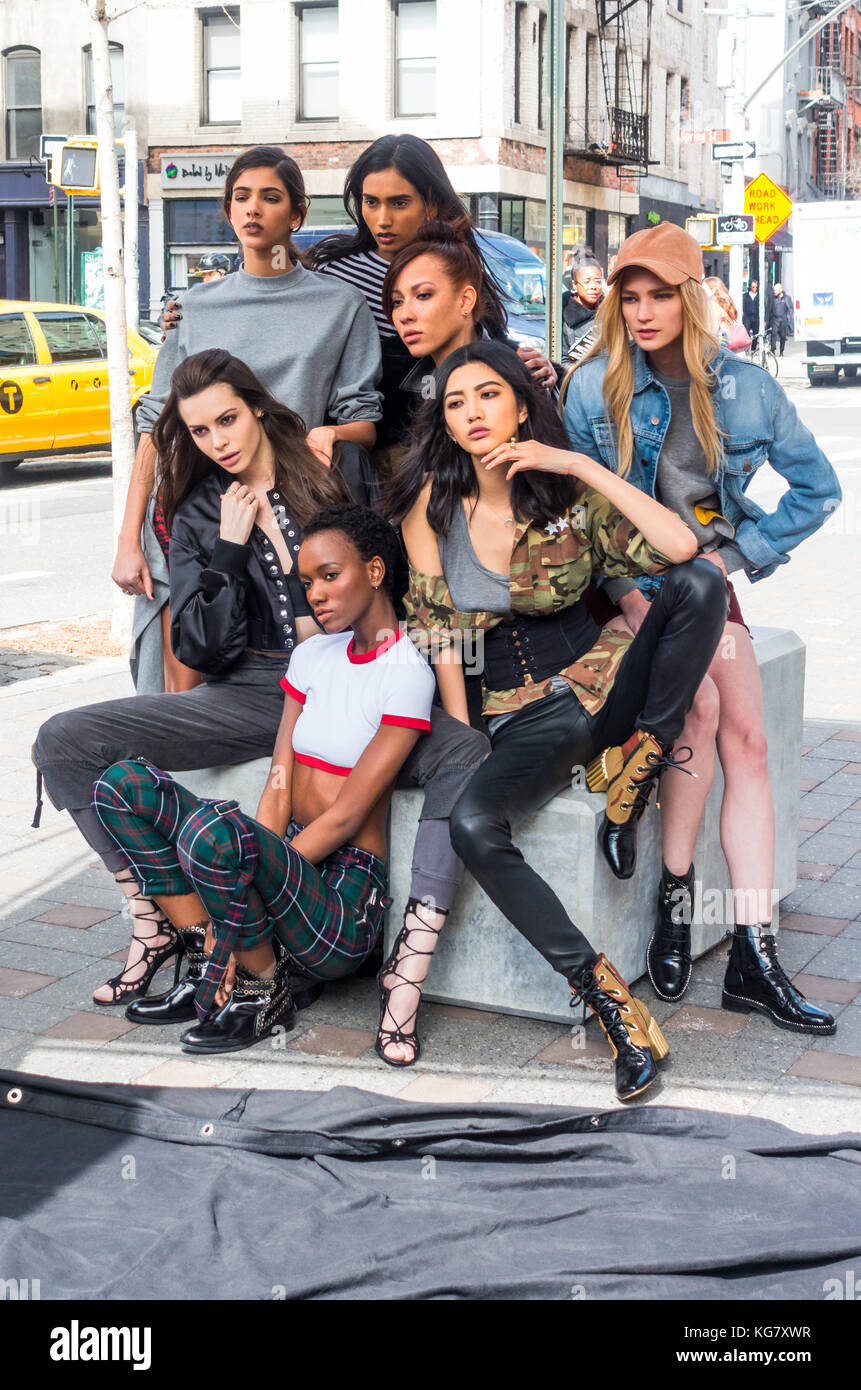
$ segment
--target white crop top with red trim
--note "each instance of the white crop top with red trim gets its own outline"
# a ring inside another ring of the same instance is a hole
[[[304,706],[292,733],[295,761],[342,776],[348,776],[381,725],[396,725],[428,732],[435,684],[431,668],[400,629],[379,646],[366,654],[353,654],[353,632],[314,635],[296,646],[281,684],[286,693]]]

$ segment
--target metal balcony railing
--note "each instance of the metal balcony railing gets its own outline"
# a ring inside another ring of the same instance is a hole
[[[807,88],[798,92],[799,101],[806,107],[814,106],[832,108],[839,108],[844,105],[846,97],[846,80],[837,65],[819,65],[809,68]]]
[[[648,162],[648,118],[643,114],[633,112],[616,107],[609,107],[610,125],[609,158],[632,164],[644,163]]]

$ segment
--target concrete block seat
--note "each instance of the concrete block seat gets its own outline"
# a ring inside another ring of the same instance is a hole
[[[597,836],[605,798],[573,787],[515,826],[515,841],[531,864],[547,879],[596,948],[604,951],[631,983],[645,974],[645,951],[653,928],[655,892],[661,868],[659,817],[654,798],[641,822],[638,837],[638,867],[633,879],[622,883],[613,876],[598,847]],[[570,1023],[569,992],[566,983],[515,930],[467,874],[435,953],[425,991],[426,999]],[[776,902],[795,889],[805,650],[795,632],[755,627],[754,646],[763,686],[765,728],[768,740],[770,774],[776,809]],[[692,933],[693,954],[700,955],[721,940],[733,918],[728,872],[719,839],[719,814],[724,780],[718,763],[696,849],[697,895]],[[394,903],[386,929],[386,951],[397,933],[409,889],[412,848],[423,795],[420,791],[396,792],[392,808],[390,879]],[[261,759],[238,766],[177,773],[178,779],[201,796],[234,798],[253,815],[270,764]]]

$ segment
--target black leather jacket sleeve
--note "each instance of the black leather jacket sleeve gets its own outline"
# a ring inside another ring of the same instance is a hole
[[[210,554],[201,544],[199,536],[182,515],[178,514],[174,520],[170,541],[171,612],[171,644],[175,655],[182,663],[206,675],[222,675],[239,659],[248,644],[247,567],[251,544],[239,545],[217,538]]]

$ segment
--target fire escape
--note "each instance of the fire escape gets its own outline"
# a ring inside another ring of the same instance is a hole
[[[837,199],[845,196],[846,173],[843,123],[845,119],[846,86],[841,63],[841,24],[838,20],[823,29],[818,36],[818,62],[810,69],[808,90],[798,93],[801,104],[799,114],[810,114],[814,129],[814,159],[813,182],[821,197]],[[833,6],[827,1],[809,10],[811,18],[822,16]]]
[[[645,58],[642,62],[635,56],[629,21],[630,11],[642,0],[595,0],[598,33],[587,39],[587,89],[584,133],[566,144],[566,152],[597,163],[615,166],[629,176],[639,177],[649,169],[649,116],[651,21],[653,0],[645,0]]]

